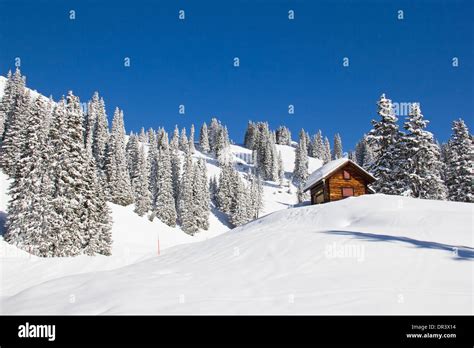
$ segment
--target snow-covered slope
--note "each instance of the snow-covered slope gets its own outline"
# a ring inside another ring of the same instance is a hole
[[[300,207],[279,211],[209,240],[166,249],[160,256],[152,256],[124,267],[102,272],[90,271],[70,276],[56,277],[46,274],[52,280],[39,282],[35,285],[21,284],[1,300],[1,313],[92,313],[96,314],[139,313],[297,313],[322,314],[473,314],[473,204],[432,201],[381,195],[367,195],[317,206]],[[29,272],[30,268],[42,269],[46,273],[52,263],[67,268],[71,260],[42,260],[25,260],[21,268],[28,276],[35,277],[36,272]],[[3,258],[3,284],[17,283],[19,275],[13,270],[18,262],[7,263]]]
[[[6,82],[7,82],[7,78],[3,76],[0,76],[0,99],[2,98],[4,94],[4,90]],[[48,99],[47,97],[39,93],[38,91],[28,88],[29,91],[32,98],[35,98],[39,96],[43,98]]]
[[[282,156],[287,182],[283,188],[274,182],[265,182],[263,218],[231,231],[224,215],[213,208],[210,218],[210,229],[190,236],[177,228],[171,228],[156,219],[152,222],[133,213],[133,206],[125,207],[110,204],[113,220],[113,256],[82,256],[71,258],[38,258],[7,244],[0,236],[0,313],[230,313],[393,314],[406,313],[473,314],[473,204],[440,202],[379,195],[358,197],[319,206],[293,207],[296,202],[296,189],[289,181],[293,170],[295,147],[276,145]],[[231,145],[235,165],[242,175],[252,166],[250,150],[237,145]],[[8,179],[0,171],[0,232],[4,231],[3,224],[6,218]],[[209,177],[220,173],[215,159],[197,151],[194,157],[205,157]],[[310,173],[321,166],[320,160],[309,158]],[[0,98],[6,80],[0,76]]]
[[[290,207],[297,203],[297,199],[296,195],[297,189],[291,181],[294,169],[295,155],[295,147],[283,145],[276,145],[277,149],[281,154],[285,175],[285,182],[281,188],[277,182],[263,181],[264,190],[263,203],[264,204],[261,216],[283,209]],[[237,169],[242,173],[248,172],[248,167],[253,165],[250,162],[252,151],[244,147],[237,145],[231,145],[231,149]],[[308,157],[308,169],[310,173],[321,167],[322,161],[316,158]],[[220,170],[218,167],[210,168],[208,160],[208,171],[213,174],[218,174]]]
[[[208,231],[200,231],[193,236],[184,233],[179,227],[171,228],[157,219],[151,223],[146,216],[140,217],[133,212],[134,206],[124,207],[108,203],[112,211],[113,227],[113,248],[111,257],[97,256],[93,257],[85,256],[55,260],[37,258],[4,242],[0,236],[0,261],[9,267],[2,267],[2,276],[11,280],[3,283],[0,289],[0,296],[10,295],[24,288],[55,278],[84,272],[109,270],[125,266],[147,257],[155,256],[167,248],[181,244],[203,241],[229,231],[230,227],[224,214],[213,208],[210,215],[210,227]],[[291,193],[287,192],[288,188],[280,188],[277,183],[264,182],[264,208],[263,215],[282,209],[286,209],[296,203],[296,188],[290,183]],[[3,225],[6,220],[7,205],[8,201],[7,190],[9,183],[6,175],[0,171],[0,231],[4,230]],[[287,176],[290,177],[294,164],[294,147],[277,145],[282,155]],[[232,151],[235,161],[240,164],[236,166],[243,174],[251,164],[247,163],[242,154],[251,152],[247,149],[236,145],[232,145]],[[214,175],[218,176],[220,169],[214,159],[197,151],[194,157],[201,157],[205,159],[209,178]],[[319,160],[310,158],[310,169],[318,168],[320,164]]]
[[[83,272],[108,270],[124,266],[154,255],[169,247],[181,244],[201,241],[214,237],[230,230],[230,226],[224,214],[213,208],[210,215],[210,227],[208,231],[201,231],[193,236],[186,234],[178,227],[172,228],[162,223],[156,218],[152,223],[146,217],[139,217],[133,211],[133,206],[125,207],[109,204],[112,211],[113,225],[113,257],[93,257],[83,256],[71,259],[63,259],[59,262],[37,258],[4,242],[0,236],[0,258],[11,267],[3,267],[3,276],[12,277],[10,282],[2,284],[0,291],[0,296],[9,295],[24,287],[32,286],[38,283],[54,278]],[[296,203],[296,188],[290,183],[284,188],[279,187],[277,183],[271,182],[264,182],[264,206],[263,215],[282,209],[286,209]],[[238,145],[232,145],[231,149],[236,166],[243,176],[251,165],[251,151]],[[8,181],[6,176],[0,171],[0,232],[4,233],[4,224],[6,220],[7,203],[9,199],[7,195]],[[281,152],[286,176],[290,180],[294,165],[295,147],[276,145]],[[219,175],[220,169],[213,157],[196,151],[194,158],[205,158],[209,177]],[[311,171],[317,168],[322,164],[319,160],[310,158],[309,164]],[[6,81],[6,77],[0,76],[0,98],[2,97]],[[30,90],[33,97],[42,96],[35,91]],[[29,263],[34,262],[34,267],[25,266],[25,262]]]

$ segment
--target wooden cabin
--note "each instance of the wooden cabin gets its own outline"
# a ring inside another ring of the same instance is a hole
[[[354,162],[346,158],[341,158],[327,163],[310,175],[303,188],[304,193],[310,189],[311,197],[311,204],[319,204],[338,200],[353,196],[358,196],[366,194],[373,193],[373,190],[368,186],[376,180],[372,175]]]

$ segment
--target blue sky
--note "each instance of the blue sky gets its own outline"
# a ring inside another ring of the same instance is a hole
[[[20,56],[22,70],[30,87],[56,99],[71,89],[85,101],[97,90],[104,96],[110,118],[115,106],[123,107],[127,131],[162,126],[170,130],[176,124],[187,127],[194,122],[198,127],[214,115],[228,125],[231,137],[237,144],[242,141],[247,120],[266,120],[273,127],[283,124],[289,126],[295,135],[302,126],[312,134],[320,128],[331,140],[335,132],[341,133],[345,150],[352,148],[361,135],[370,129],[370,120],[376,117],[376,101],[383,91],[396,103],[420,101],[424,116],[431,121],[429,129],[443,142],[450,136],[451,120],[462,116],[472,127],[473,109],[473,1],[265,1],[261,0],[209,1],[55,1],[0,0],[0,75],[14,68],[15,58]],[[178,20],[178,10],[185,10],[186,20]],[[240,68],[233,67],[233,57],[240,57]],[[287,14],[290,9],[295,10],[295,19],[290,21]],[[397,10],[404,10],[404,20],[397,20]],[[131,57],[131,67],[124,67],[124,57]],[[179,104],[185,104],[185,115],[178,114]],[[459,67],[452,67],[453,56],[459,58]],[[295,114],[288,114],[289,104],[295,105]],[[70,10],[75,10],[76,20],[69,20]],[[349,58],[349,67],[343,67],[343,57]]]

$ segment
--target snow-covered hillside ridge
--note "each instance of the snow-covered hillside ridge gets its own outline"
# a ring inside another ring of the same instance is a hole
[[[3,282],[0,288],[0,296],[12,294],[20,287],[33,285],[55,277],[91,271],[99,271],[117,268],[157,254],[168,248],[181,244],[200,242],[224,233],[231,229],[224,214],[213,208],[209,218],[210,225],[209,230],[199,232],[192,236],[182,231],[179,226],[172,228],[155,218],[152,222],[146,216],[140,217],[134,211],[134,205],[125,207],[108,202],[112,215],[112,235],[113,243],[112,256],[107,257],[101,256],[92,257],[84,255],[72,259],[62,258],[58,261],[39,258],[8,244],[0,237],[0,256],[2,264],[8,264],[12,268],[3,268],[4,275],[10,271],[15,278],[13,282]],[[280,188],[276,183],[264,182],[263,208],[262,216],[278,210],[285,209],[297,203],[296,194],[296,189],[290,181],[290,194],[287,189]],[[5,231],[5,224],[7,216],[7,207],[9,199],[7,192],[10,181],[5,174],[0,171],[0,231],[2,235]],[[233,144],[231,148],[236,166],[242,175],[250,166],[241,158],[249,158],[250,150]],[[278,149],[282,155],[286,175],[290,177],[294,164],[294,148],[289,146],[277,145]],[[195,158],[205,158],[209,177],[218,176],[221,170],[213,158],[196,151]],[[311,170],[317,169],[322,163],[316,159],[310,159],[309,164]],[[30,277],[25,275],[27,271],[22,266],[33,262],[34,268],[26,267],[35,275]]]
[[[229,230],[232,226],[227,215],[217,209],[214,203],[209,216],[209,229],[200,229],[194,238],[183,232],[180,226],[176,227],[172,224],[163,224],[157,217],[155,223],[148,220],[150,214],[146,214],[142,217],[133,216],[134,212],[134,205],[124,207],[110,203],[113,216],[113,234],[115,235],[120,232],[126,236],[129,243],[136,244],[134,236],[126,234],[140,225],[140,232],[135,233],[143,234],[143,238],[149,241],[149,246],[146,250],[156,251],[158,242],[158,235],[160,235],[160,249],[186,242],[197,241],[208,238]],[[281,154],[285,181],[285,185],[268,180],[263,182],[263,208],[259,210],[260,216],[291,206],[297,202],[296,193],[297,189],[291,181],[295,158],[295,148],[291,146],[276,145],[276,150]],[[248,176],[248,172],[256,167],[252,162],[252,151],[244,147],[232,144],[229,149],[230,160],[244,182]],[[220,177],[221,167],[214,155],[200,151],[196,144],[197,149],[193,151],[192,157],[196,160],[203,159],[205,163],[208,179]],[[2,200],[0,208],[2,213],[2,221],[6,221],[7,203],[9,199],[6,195],[8,185],[6,178],[2,176]],[[124,252],[134,254],[133,247],[123,244],[124,238],[115,239],[120,246],[113,245],[113,252],[120,254]],[[308,164],[308,169],[313,170],[321,166],[321,161],[312,157]],[[0,77],[0,89],[2,96],[7,81],[4,77]],[[185,155],[184,151],[179,151],[181,165],[185,162]],[[148,153],[149,144],[146,140],[140,142]],[[28,89],[33,98],[38,96],[45,98],[34,91]],[[125,136],[126,143],[130,137]],[[139,249],[143,247],[141,243]],[[107,185],[103,186],[108,189]]]
[[[7,79],[6,77],[0,75],[0,99],[2,98],[4,94],[4,90]],[[46,100],[48,99],[47,97],[37,91],[29,88],[27,88],[32,98],[42,97],[43,98]]]
[[[178,244],[204,240],[227,231],[231,228],[223,214],[214,208],[211,212],[210,219],[210,227],[208,231],[201,231],[193,236],[186,234],[178,227],[172,228],[162,223],[156,219],[151,223],[146,216],[140,217],[133,212],[133,205],[125,207],[109,203],[112,211],[113,227],[113,253],[121,255],[126,253],[129,257],[137,253],[141,255],[143,251],[151,253],[155,253],[157,249],[158,236],[160,240],[160,250]],[[266,180],[263,187],[264,191],[262,216],[281,209],[285,209],[297,203],[296,188],[290,181],[290,194],[287,188],[281,188],[275,183]],[[237,145],[231,145],[233,160],[242,177],[251,165],[242,158],[251,158],[251,150]],[[9,183],[7,176],[0,171],[0,206],[1,222],[6,220],[7,205],[9,198],[7,194]],[[295,149],[289,146],[281,145],[276,145],[282,155],[286,176],[290,179],[294,165]],[[205,159],[209,177],[218,176],[221,170],[213,158],[196,150],[193,157]],[[309,158],[309,170],[314,170],[320,167],[322,162],[317,159]]]
[[[167,249],[160,255],[146,257],[140,262],[109,271],[83,270],[83,274],[67,275],[82,262],[81,257],[69,258],[67,263],[57,259],[2,259],[4,285],[13,285],[8,294],[3,294],[1,308],[2,314],[63,314],[121,314],[125,313],[176,314],[236,314],[251,313],[322,314],[473,314],[473,204],[423,200],[381,195],[366,195],[322,205],[292,208],[276,212],[209,240]],[[96,257],[94,263],[109,258]],[[25,282],[19,282],[20,273]]]

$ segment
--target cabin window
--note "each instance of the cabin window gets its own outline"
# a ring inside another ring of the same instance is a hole
[[[352,188],[347,187],[343,187],[342,190],[342,195],[343,197],[347,197],[354,196],[354,189]]]
[[[345,170],[343,172],[343,178],[346,180],[350,180],[351,176],[349,172]]]

